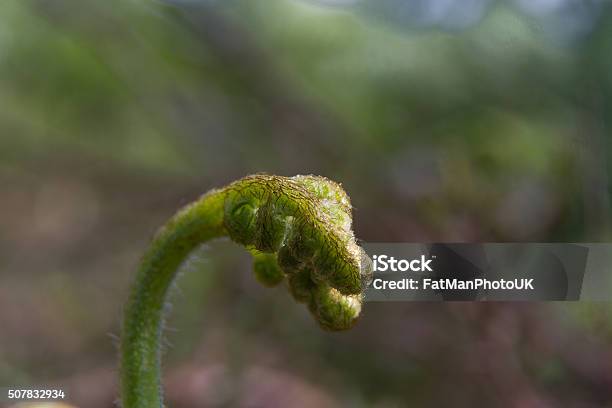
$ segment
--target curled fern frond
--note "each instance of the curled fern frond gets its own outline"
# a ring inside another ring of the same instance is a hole
[[[321,327],[327,330],[346,330],[353,326],[361,311],[362,293],[371,278],[371,262],[361,247],[357,245],[351,228],[352,218],[349,198],[339,184],[322,177],[310,176],[285,177],[266,175],[253,175],[234,182],[221,190],[213,190],[179,212],[158,232],[141,262],[125,313],[121,349],[121,373],[122,401],[124,408],[141,408],[162,407],[160,380],[160,345],[164,304],[171,284],[182,262],[200,244],[216,237],[227,236],[246,247],[252,255],[256,280],[268,287],[275,286],[286,280],[290,292],[296,301],[306,304]]]

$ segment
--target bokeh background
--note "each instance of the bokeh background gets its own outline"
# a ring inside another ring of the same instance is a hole
[[[113,407],[116,400],[116,346],[123,302],[139,258],[153,233],[175,210],[210,189],[250,173],[320,174],[341,182],[353,200],[356,236],[370,242],[490,241],[599,242],[611,239],[610,204],[612,92],[612,5],[604,0],[336,0],[196,1],[172,3],[140,0],[1,0],[0,5],[0,386],[44,385],[65,388],[73,404],[83,408]],[[612,306],[608,303],[367,303],[360,323],[349,333],[324,333],[284,289],[262,289],[251,275],[248,254],[224,240],[204,247],[188,262],[174,292],[167,324],[164,364],[168,403],[173,407],[612,407]]]

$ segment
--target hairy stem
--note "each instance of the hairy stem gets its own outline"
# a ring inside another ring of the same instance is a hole
[[[208,240],[225,235],[225,229],[223,225],[223,194],[219,192],[211,192],[178,213],[159,231],[142,260],[125,311],[121,349],[121,385],[122,403],[124,408],[155,408],[163,406],[161,392],[161,352],[160,347],[163,322],[163,313],[169,289],[181,264],[192,250]]]

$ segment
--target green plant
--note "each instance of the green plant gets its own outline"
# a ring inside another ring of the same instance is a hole
[[[141,262],[125,312],[121,345],[121,391],[123,408],[150,408],[163,406],[160,381],[160,345],[164,307],[169,289],[178,269],[189,253],[205,241],[227,235],[234,241],[245,246],[253,254],[255,277],[266,286],[278,285],[286,276],[290,292],[298,302],[306,303],[321,327],[327,330],[344,330],[352,327],[361,310],[362,292],[371,277],[371,262],[363,250],[356,243],[351,227],[351,206],[347,195],[339,185],[323,177],[309,176],[284,177],[265,175],[253,175],[234,182],[224,188],[211,191],[192,204],[179,211],[156,235]]]

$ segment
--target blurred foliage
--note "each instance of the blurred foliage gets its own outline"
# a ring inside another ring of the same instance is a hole
[[[117,334],[121,307],[132,272],[149,236],[177,208],[208,189],[253,172],[321,174],[342,182],[355,205],[356,236],[368,241],[597,241],[610,239],[610,123],[612,116],[612,9],[606,1],[493,1],[409,0],[353,1],[247,0],[187,2],[123,1],[3,0],[0,11],[0,384],[54,383],[70,387],[76,402],[88,407],[113,406],[115,353],[109,333]],[[284,292],[260,288],[249,273],[248,259],[228,243],[218,243],[196,255],[179,284],[168,326],[168,393],[177,406],[289,406],[448,406],[609,406],[612,402],[611,329],[609,304],[544,305],[368,304],[363,321],[349,335],[322,334]]]

